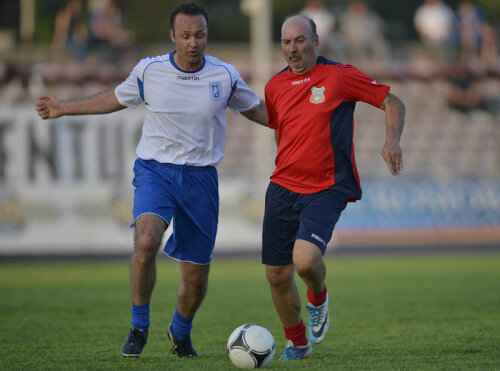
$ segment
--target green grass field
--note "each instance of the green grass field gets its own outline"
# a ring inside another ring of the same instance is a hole
[[[246,322],[258,323],[268,328],[277,340],[277,354],[269,369],[314,370],[377,369],[382,370],[423,369],[456,370],[500,370],[500,254],[474,255],[344,257],[328,258],[330,303],[333,323],[327,339],[321,344],[314,346],[311,360],[288,362],[278,360],[285,343],[280,323],[272,305],[263,267],[256,259],[240,260],[216,259],[212,266],[208,295],[195,320],[192,338],[200,357],[196,359],[181,359],[169,355],[170,346],[165,331],[175,308],[175,296],[179,275],[178,264],[164,259],[159,260],[158,279],[152,302],[150,338],[140,359],[126,359],[121,356],[120,348],[129,329],[130,305],[128,262],[69,262],[9,264],[0,264],[0,370],[234,370],[225,352],[226,339],[235,327]],[[299,286],[305,300],[304,285]]]

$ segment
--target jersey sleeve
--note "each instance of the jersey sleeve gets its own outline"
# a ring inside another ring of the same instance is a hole
[[[236,114],[250,110],[255,107],[261,102],[259,96],[248,87],[241,76],[236,71],[234,78],[230,97],[228,103],[228,107],[236,113]]]
[[[134,108],[140,105],[144,100],[142,73],[143,67],[142,69],[143,60],[134,67],[128,78],[115,88],[115,94],[120,104],[124,106]]]
[[[348,101],[361,101],[367,103],[379,108],[390,89],[389,85],[384,85],[369,77],[364,73],[352,65],[345,65],[342,71],[342,79],[343,97]]]

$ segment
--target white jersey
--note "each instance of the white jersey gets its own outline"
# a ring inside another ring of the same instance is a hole
[[[195,71],[183,71],[174,63],[173,52],[166,55],[143,59],[136,65],[128,78],[115,89],[115,94],[120,104],[129,107],[136,107],[144,101],[147,110],[140,141],[137,148],[138,157],[146,160],[153,159],[162,163],[200,166],[217,165],[223,161],[226,138],[226,107],[230,108],[236,113],[247,111],[257,106],[261,100],[245,83],[234,66],[223,62],[214,57],[205,54],[202,67]]]

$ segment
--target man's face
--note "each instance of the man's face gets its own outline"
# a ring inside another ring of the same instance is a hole
[[[313,35],[309,22],[301,16],[295,16],[285,21],[282,27],[282,34],[281,43],[283,55],[292,72],[296,74],[302,74],[308,72],[315,64],[317,57],[318,38],[317,35]]]
[[[201,67],[203,63],[203,55],[206,47],[207,39],[207,24],[203,14],[192,16],[180,13],[175,16],[173,28],[169,32],[171,39],[176,44],[176,52],[174,56],[174,59],[177,65],[182,69],[188,71],[192,71]]]

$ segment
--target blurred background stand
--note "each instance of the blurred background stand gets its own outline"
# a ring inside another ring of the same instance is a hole
[[[500,61],[499,56],[500,2],[486,0],[479,3],[462,0],[420,0],[410,3],[396,1],[324,0],[205,0],[210,16],[208,53],[236,66],[247,83],[263,98],[265,82],[285,67],[280,45],[281,24],[285,16],[315,7],[332,22],[331,41],[324,51],[332,61],[354,64],[376,80],[387,84],[406,103],[406,121],[402,142],[404,170],[396,179],[389,174],[379,152],[384,140],[384,113],[358,102],[355,119],[356,160],[364,193],[362,201],[348,205],[336,228],[332,247],[385,245],[404,246],[411,244],[500,245]],[[124,253],[131,247],[132,167],[145,111],[129,109],[111,115],[72,117],[42,123],[32,105],[38,96],[48,93],[67,99],[91,94],[120,84],[140,58],[168,53],[174,49],[168,35],[168,14],[176,1],[94,0],[0,0],[0,256],[7,254],[44,254],[66,252]],[[259,251],[265,190],[274,167],[276,148],[273,132],[228,110],[226,154],[220,167],[220,221],[217,242],[218,251]],[[451,30],[447,21],[436,24],[436,17],[429,17],[433,27],[445,25],[446,44],[430,44],[419,31],[415,19],[421,5],[439,4],[446,20],[453,18]],[[91,31],[91,23],[108,24]],[[78,40],[83,48],[73,48]]]

